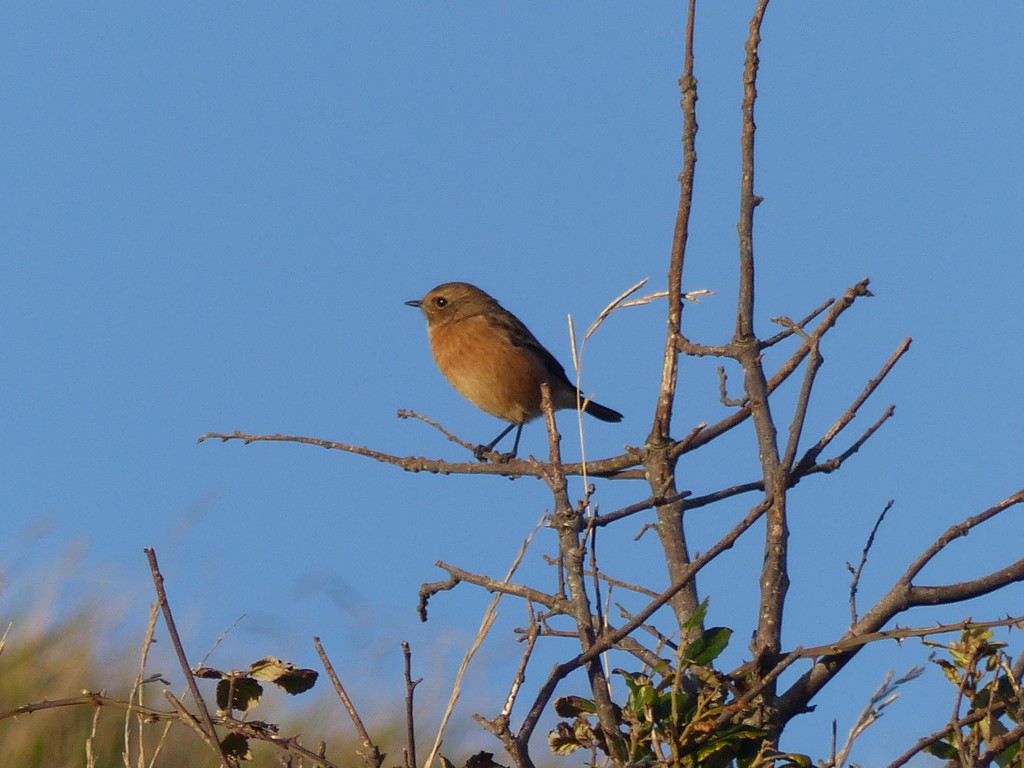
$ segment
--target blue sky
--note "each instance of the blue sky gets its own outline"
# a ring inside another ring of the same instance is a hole
[[[270,654],[313,664],[309,636],[321,635],[363,698],[386,710],[381,684],[400,691],[399,640],[409,639],[439,693],[487,598],[466,588],[436,599],[426,626],[414,615],[418,585],[441,577],[435,559],[499,576],[550,501],[537,481],[407,475],[360,458],[292,444],[195,444],[205,431],[283,432],[361,444],[396,453],[460,459],[458,450],[424,425],[394,418],[399,407],[427,413],[470,441],[488,440],[501,426],[457,397],[432,366],[421,316],[401,303],[448,279],[474,282],[494,294],[568,365],[567,314],[584,328],[611,298],[643,277],[662,287],[678,193],[683,4],[412,3],[8,3],[0,30],[0,175],[0,337],[6,549],[0,611],[102,609],[111,636],[140,639],[150,594],[142,547],[155,545],[193,653],[200,653],[243,612],[247,615],[218,652],[225,667]],[[765,23],[758,111],[758,330],[771,334],[770,316],[798,316],[867,275],[877,296],[849,312],[828,340],[807,439],[829,426],[905,335],[915,338],[911,351],[851,429],[856,435],[893,401],[897,415],[840,474],[801,483],[791,504],[794,566],[788,643],[822,643],[839,635],[847,621],[845,560],[853,562],[885,501],[896,500],[865,574],[861,600],[880,596],[909,559],[951,524],[1015,492],[1022,477],[1020,198],[1020,36],[1024,7],[1017,3],[803,2],[772,4]],[[751,3],[705,3],[698,16],[699,166],[685,286],[718,292],[686,312],[686,331],[695,340],[719,344],[733,332],[742,50]],[[627,416],[621,425],[587,423],[590,458],[642,442],[652,417],[664,324],[661,305],[618,312],[587,346],[584,388]],[[794,729],[791,747],[823,757],[833,716],[843,733],[888,668],[903,671],[926,655],[909,646],[868,650]],[[948,716],[945,683],[930,669],[853,755],[867,764],[896,754]],[[711,620],[737,629],[732,658],[740,660],[755,616],[750,594],[762,555],[754,537],[707,571],[699,586],[713,598]],[[959,543],[924,574],[932,584],[967,578],[1020,557],[1019,510]],[[680,463],[680,485],[700,493],[755,477],[756,455],[749,429]],[[683,360],[677,431],[721,417],[713,360]],[[521,608],[507,604],[463,717],[503,686],[519,652],[506,631],[523,621]],[[652,541],[632,542],[639,520],[602,546],[608,572],[660,584]],[[1024,594],[1016,587],[997,600],[912,614],[915,625],[1013,612]],[[704,550],[753,502],[744,500],[693,516],[692,546]],[[598,498],[606,510],[646,495],[639,483],[600,484]],[[554,542],[542,531],[523,577],[550,584],[540,557]],[[541,427],[525,431],[523,452],[545,450]],[[492,743],[468,726],[474,744]]]

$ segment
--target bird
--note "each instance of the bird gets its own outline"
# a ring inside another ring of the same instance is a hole
[[[523,425],[541,415],[541,383],[547,382],[554,409],[574,409],[582,402],[584,411],[605,422],[620,422],[624,417],[621,413],[591,400],[586,401],[568,378],[563,367],[515,315],[505,309],[493,297],[474,285],[463,282],[449,282],[434,287],[421,298],[405,302],[409,306],[420,309],[425,316],[432,355],[437,366],[457,392],[481,410],[509,423],[508,427],[487,445],[476,446],[475,455],[481,462],[512,429],[516,429],[512,451],[499,457],[505,461],[516,456]]]

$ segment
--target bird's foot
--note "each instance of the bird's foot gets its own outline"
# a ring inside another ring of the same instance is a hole
[[[516,452],[500,453],[493,452],[493,445],[477,445],[473,451],[474,457],[479,461],[485,463],[489,461],[499,464],[504,464],[516,458]]]

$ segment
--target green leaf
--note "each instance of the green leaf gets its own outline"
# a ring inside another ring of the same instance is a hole
[[[620,668],[613,669],[613,674],[618,674],[623,677],[630,691],[634,691],[638,687],[650,683],[650,678],[643,673],[639,672],[634,673],[628,672]]]
[[[696,696],[690,694],[685,691],[679,691],[676,695],[676,710],[681,718],[688,721],[695,709],[698,700]],[[669,701],[669,707],[671,711],[671,698]]]
[[[684,635],[694,631],[700,627],[703,622],[708,610],[709,604],[709,597],[706,597],[694,612],[681,626],[682,631]]]
[[[1017,743],[1011,745],[997,755],[995,759],[998,765],[1002,768],[1012,765],[1019,765],[1019,763],[1014,762],[1021,748],[1021,744]]]
[[[684,653],[684,658],[694,664],[701,665],[706,665],[713,661],[727,646],[732,634],[732,630],[726,627],[713,627],[703,632],[701,636],[687,646]]]
[[[570,754],[584,747],[572,729],[565,723],[558,723],[555,731],[549,732],[548,739],[548,744],[553,754],[565,756]]]
[[[652,665],[652,671],[667,677],[667,678],[671,679],[672,673],[671,663],[665,659],[660,659]]]
[[[630,697],[632,706],[635,711],[639,711],[653,704],[657,697],[656,693],[652,686],[648,685],[644,685],[637,688]]]
[[[956,749],[946,741],[939,740],[924,748],[924,752],[945,760],[953,760],[957,758],[958,754]]]
[[[773,755],[773,759],[778,760],[785,760],[784,766],[793,766],[796,768],[812,768],[813,764],[809,756],[797,753],[787,753],[783,754]]]
[[[562,717],[573,718],[583,715],[592,715],[596,714],[596,706],[594,702],[578,696],[565,696],[558,699],[554,702],[554,707],[557,714]]]

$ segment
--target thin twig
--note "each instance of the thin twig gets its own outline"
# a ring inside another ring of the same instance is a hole
[[[404,676],[406,687],[406,719],[407,737],[406,768],[418,768],[416,749],[413,700],[415,688],[421,683],[422,677],[412,681],[411,674],[411,649],[408,641],[402,641],[401,645],[403,654],[404,666]]]
[[[796,474],[800,474],[808,467],[815,463],[818,457],[837,435],[852,421],[860,407],[885,379],[902,356],[909,350],[912,341],[909,337],[904,339],[882,367],[877,375],[868,382],[860,394],[818,442],[808,450],[792,470]]]
[[[1024,503],[1024,487],[1015,493],[977,515],[967,518],[964,522],[950,527],[926,550],[912,563],[900,580],[901,584],[909,584],[932,559],[950,543],[957,538],[965,536],[974,528],[989,520],[1009,508],[1018,504]]]
[[[663,504],[668,504],[680,501],[690,496],[691,491],[684,491],[664,498],[656,498],[652,496],[640,502],[635,503],[609,513],[596,514],[586,520],[588,528],[604,526],[623,518],[630,516],[642,511],[656,507]]]
[[[85,742],[86,756],[86,768],[96,768],[94,749],[93,749],[98,726],[98,722],[101,709],[99,706],[94,709],[90,732]]]
[[[754,328],[755,274],[753,231],[755,209],[762,200],[755,193],[755,109],[762,25],[769,0],[759,0],[749,23],[743,79],[741,147],[740,211],[737,225],[739,264],[739,286],[737,301],[735,333],[730,348],[743,369],[745,390],[754,427],[766,498],[769,502],[766,517],[764,553],[759,581],[760,592],[753,649],[757,659],[762,662],[777,655],[780,649],[785,602],[789,584],[787,501],[788,472],[779,454],[777,431],[769,400],[770,392],[765,372],[761,347]],[[817,347],[809,340],[804,345],[812,355]],[[768,699],[774,698],[774,685],[764,691]],[[759,678],[768,670],[759,669],[755,675]]]
[[[196,704],[201,726],[211,747],[220,758],[225,768],[232,768],[233,764],[224,751],[218,738],[205,702],[199,691],[198,686],[189,664],[175,624],[164,587],[164,579],[159,569],[154,548],[146,548],[144,551],[148,560],[159,603],[169,635],[180,665],[188,683],[189,689]]]
[[[792,321],[787,318],[778,318],[777,322],[790,327],[810,345],[809,357],[789,430],[789,436],[782,460],[783,469],[788,472],[792,467],[799,444],[809,406],[812,389],[818,372],[824,361],[819,349],[820,343],[820,336],[809,336]]]
[[[843,747],[838,756],[834,758],[833,763],[834,768],[843,768],[847,761],[856,739],[860,737],[864,731],[880,718],[886,708],[898,699],[900,695],[897,690],[900,686],[921,676],[925,670],[924,665],[911,668],[906,674],[893,682],[893,672],[887,673],[882,685],[875,691],[851,728]]]
[[[829,644],[803,648],[799,654],[799,658],[818,659],[840,655],[872,643],[887,640],[901,641],[912,637],[929,637],[933,635],[964,631],[966,629],[1009,627],[1024,628],[1024,615],[997,620],[978,622],[970,619],[946,625],[940,624],[923,627],[905,627],[862,634],[854,637],[846,637]],[[748,662],[730,673],[730,677],[737,678],[749,672],[755,662]]]
[[[701,432],[685,442],[677,444],[671,453],[673,457],[695,450],[746,421],[752,413],[748,404],[716,423],[705,427]],[[848,288],[840,299],[829,302],[830,307],[829,311],[816,327],[812,335],[823,336],[826,331],[834,326],[843,313],[851,307],[858,298],[872,296],[867,287],[870,281],[865,279]],[[805,342],[784,362],[767,382],[767,394],[771,394],[788,379],[799,366],[810,350],[810,346]],[[735,349],[731,345],[715,353],[719,356],[736,358]]]
[[[462,439],[452,433],[435,420],[410,410],[400,408],[397,412],[397,417],[401,419],[414,419],[422,421],[440,431],[451,442],[453,442],[467,449],[470,453],[474,453],[477,448],[477,446]]]
[[[162,693],[177,713],[179,720],[189,726],[210,748],[215,750],[219,748],[223,751],[216,736],[211,737],[195,717],[187,710],[182,702],[170,691],[165,689]],[[226,765],[231,766],[230,762]]]
[[[502,595],[499,591],[491,601],[484,613],[476,637],[464,655],[454,682],[452,691],[442,717],[434,743],[423,767],[430,768],[439,752],[447,723],[460,696],[462,681],[469,664],[489,632],[497,616],[497,608]],[[535,527],[523,542],[505,576],[503,583],[509,583],[520,565],[530,544],[547,516],[540,519]]]
[[[334,688],[356,729],[365,751],[362,755],[364,763],[370,768],[379,768],[383,762],[383,756],[378,748],[369,735],[351,700],[347,694],[332,664],[323,647],[319,637],[314,637],[313,642],[316,650]]]
[[[670,438],[672,413],[678,381],[678,359],[684,339],[681,332],[683,274],[693,200],[695,172],[697,162],[696,139],[698,128],[696,108],[698,83],[694,73],[694,56],[695,0],[689,0],[685,34],[683,71],[679,81],[683,121],[682,140],[682,171],[679,177],[680,191],[667,279],[668,296],[667,309],[667,327],[658,397],[649,442],[665,444]]]
[[[149,617],[140,655],[139,670],[128,697],[128,701],[134,701],[138,694],[138,704],[144,704],[144,695],[142,687],[145,677],[145,672],[149,651],[154,640],[155,629],[160,610],[159,604],[155,602],[150,606]],[[131,740],[131,725],[132,719],[130,711],[126,711],[124,729],[124,758],[125,768],[130,768]],[[143,719],[141,715],[136,718],[139,727],[138,734],[139,760],[140,765],[144,764],[145,746],[143,736]],[[162,738],[157,746],[157,752],[163,744]]]
[[[835,302],[835,298],[829,298],[800,321],[792,325],[787,325],[783,331],[761,342],[762,349],[767,349],[788,338],[801,330],[815,318],[828,308]]]
[[[10,620],[2,635],[0,638],[0,655],[2,655],[6,647],[6,644],[9,633],[13,627],[14,621]]]
[[[779,661],[760,679],[735,702],[727,706],[722,714],[716,719],[716,726],[721,727],[738,716],[742,718],[750,715],[746,708],[756,698],[782,674],[791,665],[802,657],[804,650],[799,646]]]
[[[526,676],[526,669],[535,647],[536,641],[540,633],[540,627],[537,621],[532,603],[527,603],[529,618],[529,624],[526,634],[526,644],[504,706],[501,711],[501,716],[506,718],[510,717],[513,706]]]
[[[894,500],[890,498],[878,517],[869,535],[862,551],[860,560],[857,567],[853,568],[849,563],[845,564],[852,576],[849,601],[851,614],[851,626],[857,623],[858,618],[856,606],[856,596],[862,572],[866,564],[869,552],[872,546],[876,535],[887,513],[894,504]]]
[[[760,30],[769,0],[759,0],[750,21],[748,38],[745,45],[746,55],[743,78],[744,92],[742,103],[740,210],[737,227],[739,243],[740,284],[737,302],[736,339],[755,339],[754,325],[754,275],[753,228],[754,210],[761,200],[754,192],[754,155],[756,126],[754,115],[757,94],[756,81],[759,64],[758,48],[761,41]]]
[[[893,761],[885,768],[901,768],[915,756],[919,754],[936,742],[948,736],[956,729],[967,726],[989,717],[990,713],[983,710],[978,710],[969,715],[950,723],[940,730],[921,738],[912,746]],[[1005,702],[995,702],[995,710],[1002,711],[1005,707]]]

